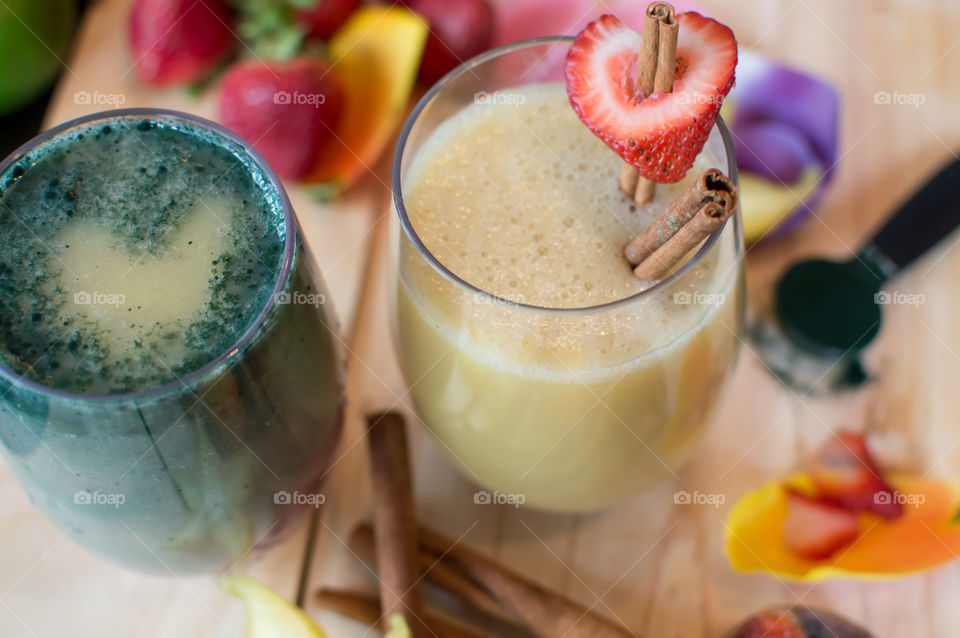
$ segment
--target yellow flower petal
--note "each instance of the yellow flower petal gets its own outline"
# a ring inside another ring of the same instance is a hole
[[[914,477],[891,475],[889,483],[904,506],[904,516],[892,522],[867,514],[861,516],[862,535],[850,546],[829,559],[812,561],[798,557],[786,549],[783,539],[783,522],[788,511],[783,481],[772,482],[745,496],[731,509],[726,522],[725,550],[732,568],[740,572],[766,571],[791,580],[814,581],[829,578],[883,579],[897,577],[933,568],[960,556],[960,526],[956,518],[960,497],[960,482],[934,482]],[[810,490],[812,483],[806,473],[797,473],[788,478],[786,483],[805,491]]]

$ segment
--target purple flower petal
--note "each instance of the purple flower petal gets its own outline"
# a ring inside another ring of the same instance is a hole
[[[837,148],[839,99],[835,90],[829,85],[813,77],[785,67],[767,64],[766,69],[756,74],[740,72],[735,97],[736,107],[735,128],[748,127],[770,122],[783,124],[794,129],[804,136],[816,159],[825,170],[835,163]]]
[[[767,235],[771,239],[784,235],[819,206],[831,181],[837,153],[839,96],[831,86],[816,78],[775,64],[756,54],[741,52],[737,84],[729,98],[733,114],[730,123],[740,169],[780,183],[793,185],[806,168],[817,166],[823,176],[814,189],[784,220],[773,233]]]
[[[736,129],[732,135],[738,164],[740,168],[779,183],[790,185],[797,181],[805,168],[818,162],[807,139],[800,130],[785,124],[768,121],[741,123],[738,119]]]

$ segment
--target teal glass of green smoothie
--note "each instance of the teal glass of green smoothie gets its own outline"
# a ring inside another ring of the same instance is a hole
[[[304,253],[289,200],[276,175],[249,144],[217,124],[183,113],[149,109],[129,109],[90,115],[45,132],[0,163],[0,433],[0,449],[32,503],[82,547],[128,566],[148,571],[178,574],[222,569],[253,550],[275,543],[300,515],[324,502],[319,483],[330,467],[340,433],[344,401],[341,362],[333,312],[322,281]]]

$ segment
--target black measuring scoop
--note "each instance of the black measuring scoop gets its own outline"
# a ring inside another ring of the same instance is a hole
[[[853,359],[872,341],[879,331],[882,318],[881,307],[886,299],[881,290],[882,285],[921,256],[960,225],[960,161],[953,161],[941,170],[903,205],[874,237],[851,260],[840,262],[823,259],[812,259],[796,263],[779,280],[775,293],[775,310],[779,327],[791,342],[806,352],[829,361]]]

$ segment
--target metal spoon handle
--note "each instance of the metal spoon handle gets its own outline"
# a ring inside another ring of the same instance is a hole
[[[960,225],[960,159],[948,164],[914,194],[861,250],[861,257],[879,267],[886,279],[891,277],[921,256]]]

